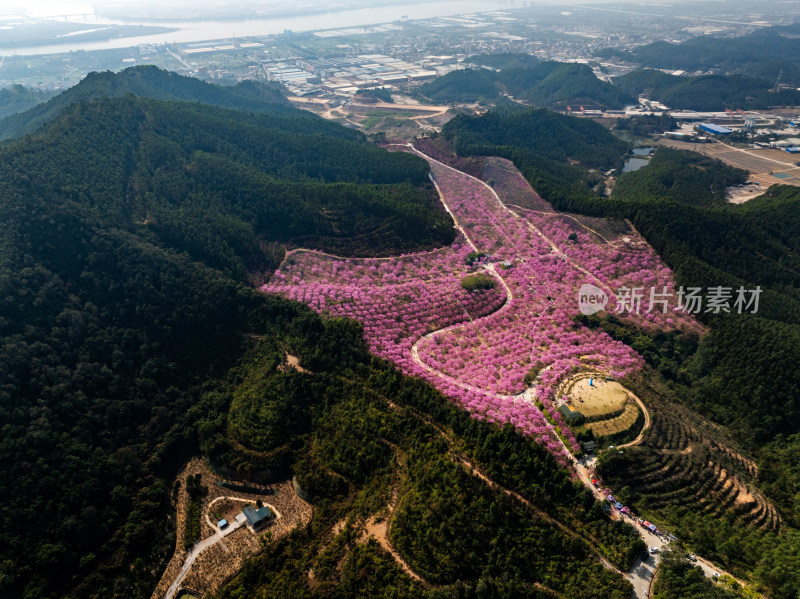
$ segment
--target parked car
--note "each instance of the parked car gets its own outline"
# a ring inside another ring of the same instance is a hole
[[[696,562],[697,560],[696,556],[693,554],[689,554],[688,557],[689,560],[693,562]]]
[[[651,554],[654,554],[659,553],[659,548],[654,546],[649,548],[649,550]]]

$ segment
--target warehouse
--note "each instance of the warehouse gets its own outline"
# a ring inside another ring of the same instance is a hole
[[[732,133],[731,129],[710,123],[701,123],[696,127],[700,130],[714,135],[726,135]]]

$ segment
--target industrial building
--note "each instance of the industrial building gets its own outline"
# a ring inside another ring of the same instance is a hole
[[[305,58],[288,59],[265,64],[270,79],[281,82],[297,95],[301,95],[315,89],[345,95],[352,95],[359,89],[370,87],[392,85],[432,79],[438,75],[437,71],[381,54],[309,59]]]
[[[696,126],[700,130],[713,135],[727,135],[732,133],[732,129],[710,123],[704,123],[700,123]]]

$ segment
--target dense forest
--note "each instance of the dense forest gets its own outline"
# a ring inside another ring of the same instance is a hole
[[[465,59],[465,63],[493,68],[498,70],[512,68],[522,68],[535,65],[540,62],[538,58],[530,54],[524,53],[502,53],[498,54],[479,54],[470,56]]]
[[[512,108],[491,111],[478,118],[458,116],[444,126],[441,133],[443,139],[450,142],[459,155],[501,156],[513,160],[538,192],[552,202],[557,197],[593,197],[603,186],[601,171],[622,166],[622,157],[630,148],[629,144],[610,133],[607,129],[592,120],[574,118],[543,109],[527,109]]]
[[[613,197],[618,200],[633,201],[648,199],[653,201],[668,200],[699,206],[722,205],[726,203],[725,191],[727,187],[741,185],[748,180],[748,172],[727,165],[717,160],[701,156],[693,152],[677,150],[665,147],[658,147],[646,167],[636,171],[621,174],[615,185]]]
[[[485,68],[456,70],[423,85],[419,90],[421,95],[433,101],[449,103],[459,102],[496,101],[499,97],[510,95],[518,100],[534,106],[563,109],[570,104],[599,105],[608,108],[619,108],[635,103],[635,98],[626,92],[598,79],[589,66],[573,63],[522,61],[513,54],[487,58],[473,57],[476,63],[501,69],[496,71]]]
[[[366,142],[359,134],[318,119],[237,112],[203,105],[177,104],[128,96],[73,105],[42,132],[0,150],[0,160],[22,173],[40,193],[87,203],[109,224],[158,236],[162,241],[237,278],[275,266],[276,255],[269,242],[295,242],[348,254],[400,251],[405,247],[434,246],[453,239],[450,223],[428,183],[426,162],[407,154],[395,155]],[[86,138],[94,141],[76,156],[75,151]]]
[[[658,135],[667,131],[673,131],[678,128],[678,124],[677,120],[667,113],[662,113],[661,115],[651,114],[636,115],[629,117],[618,119],[613,128],[617,130],[630,132],[632,135],[646,137]]]
[[[453,240],[453,226],[428,187],[426,162],[408,154],[393,154],[365,143],[362,135],[292,110],[274,114],[126,95],[69,105],[40,131],[0,147],[0,437],[2,509],[0,513],[0,596],[12,598],[87,597],[149,597],[175,542],[169,499],[174,475],[190,455],[205,454],[213,465],[243,474],[264,470],[296,480],[315,502],[312,525],[267,548],[222,592],[225,597],[374,596],[379,592],[399,597],[493,596],[550,597],[554,591],[572,597],[629,597],[630,583],[600,563],[602,559],[625,571],[643,546],[630,528],[612,522],[583,486],[572,482],[548,451],[512,430],[477,421],[420,380],[405,378],[389,365],[370,356],[357,322],[320,317],[303,305],[253,291],[246,281],[275,265],[291,241],[354,254],[396,252],[445,244]],[[395,485],[404,490],[390,534],[410,562],[432,580],[420,586],[374,543],[356,543],[349,525],[329,544],[332,523],[362,519],[387,505]],[[296,355],[308,373],[282,368],[288,351]],[[434,521],[420,507],[441,494]],[[433,554],[449,567],[435,572],[426,561]],[[493,486],[473,474],[470,464],[493,479]],[[183,542],[190,543],[197,530],[189,526]],[[199,486],[192,480],[187,487],[191,499]],[[314,567],[315,584],[303,573]]]
[[[164,100],[195,102],[234,109],[274,114],[312,115],[293,108],[283,94],[280,84],[243,81],[232,87],[225,87],[204,82],[198,79],[183,76],[151,66],[138,66],[126,69],[118,73],[108,72],[92,72],[78,84],[47,101],[18,114],[14,114],[0,121],[0,140],[7,139],[34,132],[39,127],[59,115],[64,108],[76,103],[100,98],[124,96],[128,94]]]
[[[671,551],[663,554],[659,569],[659,573],[653,588],[653,595],[655,599],[735,599],[741,595],[718,584],[707,578],[701,568],[690,561],[686,554]]]
[[[27,88],[21,85],[14,85],[0,89],[0,120],[10,115],[27,110],[49,99],[54,94]]]
[[[630,51],[614,48],[605,49],[596,53],[597,57],[608,58],[614,56],[652,68],[748,75],[760,79],[766,79],[774,83],[778,81],[796,86],[800,85],[800,68],[795,58],[800,52],[800,24],[756,29],[753,33],[737,37],[718,37],[703,34],[680,43],[659,41],[638,47]]]
[[[359,330],[342,321],[319,322],[317,317],[294,320],[288,330],[299,339],[303,362],[315,368],[314,375],[274,374],[280,353],[265,353],[266,341],[229,378],[232,390],[221,389],[207,405],[198,406],[203,449],[214,459],[244,469],[252,467],[292,468],[304,490],[313,492],[316,515],[311,526],[268,548],[248,565],[221,596],[305,597],[360,596],[435,597],[472,596],[480,588],[487,589],[478,596],[547,597],[552,589],[572,597],[628,597],[631,589],[625,580],[603,567],[594,555],[596,550],[624,570],[643,547],[631,528],[611,522],[582,485],[573,483],[545,450],[512,430],[475,420],[421,381],[402,377],[387,364],[365,357],[366,349],[358,344]],[[372,545],[360,545],[348,526],[330,540],[330,528],[344,518],[352,525],[381,510],[398,488],[400,499],[389,529],[394,546],[426,583],[412,581]],[[241,410],[252,416],[249,432],[260,436],[260,441],[236,433],[232,440],[241,440],[257,450],[243,456],[229,440],[231,419]],[[493,480],[525,498],[525,503],[487,484],[464,468],[464,459],[476,464]],[[301,330],[320,330],[323,348],[304,342]],[[328,343],[337,343],[347,351],[331,355]],[[307,571],[314,570],[314,586],[309,586]],[[249,397],[249,408],[239,403],[239,398]],[[222,399],[230,393],[234,399],[230,406]],[[572,534],[558,522],[570,522]]]
[[[617,164],[620,158],[628,149],[627,143],[617,138],[600,125],[591,120],[574,118],[543,109],[493,110],[478,118],[460,115],[448,122],[442,130],[442,137],[453,142],[458,154],[473,154],[488,155],[488,150],[500,146],[518,149],[560,163],[576,161],[591,168],[604,168]]]
[[[732,109],[762,109],[774,106],[791,106],[800,104],[800,90],[788,89],[773,92],[774,81],[742,75],[705,75],[696,77],[672,75],[653,69],[642,69],[614,79],[614,85],[626,93],[635,97],[643,94],[649,99],[660,102],[672,108],[705,111],[720,111],[725,108]]]
[[[692,539],[713,539],[720,547],[735,531],[741,544],[749,543],[754,551],[745,553],[732,547],[729,555],[750,561],[737,563],[742,570],[754,573],[776,597],[794,597],[800,584],[794,574],[800,549],[800,537],[795,531],[800,522],[800,471],[797,466],[800,420],[794,366],[800,359],[800,311],[798,245],[800,194],[796,188],[775,186],[761,197],[740,205],[720,204],[720,187],[742,181],[743,173],[697,155],[660,150],[650,166],[622,176],[610,200],[566,177],[565,164],[553,160],[554,153],[537,152],[518,132],[517,115],[490,114],[479,117],[458,117],[444,131],[460,155],[501,155],[512,159],[535,188],[558,209],[590,215],[629,219],[675,272],[679,286],[762,289],[757,314],[699,312],[698,316],[710,329],[695,351],[679,356],[677,364],[652,373],[663,378],[671,395],[711,419],[727,426],[759,461],[758,486],[778,505],[788,526],[780,538],[767,538],[747,528],[721,527],[719,520],[709,516],[703,524],[691,521],[692,512],[684,508],[667,514],[670,525]],[[660,353],[672,355],[673,343],[666,338],[644,355],[655,369],[659,367]],[[625,468],[636,467],[636,459],[607,464],[604,471],[620,483],[626,479]],[[557,119],[543,113],[528,113],[529,120],[543,117],[539,126]],[[491,141],[484,137],[487,122],[496,123]],[[550,136],[540,130],[540,138],[563,136],[560,129],[552,126]]]

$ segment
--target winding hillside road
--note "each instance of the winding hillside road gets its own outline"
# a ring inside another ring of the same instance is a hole
[[[615,296],[606,284],[581,265],[576,263],[561,251],[556,244],[532,223],[504,204],[492,187],[482,180],[447,165],[408,145],[412,152],[440,168],[448,169],[470,178],[490,191],[499,205],[516,218],[524,221],[527,227],[547,243],[553,251],[573,267],[594,281],[596,285],[608,293],[610,298]],[[657,569],[660,555],[656,554],[645,562],[638,558],[627,575],[620,572],[595,549],[596,556],[604,566],[617,572],[628,579],[634,587],[634,596],[638,599],[649,599],[650,587]],[[452,329],[467,326],[464,321],[426,334],[412,345],[412,360],[428,372],[462,388],[485,393],[485,391],[458,380],[426,364],[419,355],[418,346],[424,340]],[[562,439],[548,421],[548,426],[572,461],[573,468],[578,477],[598,500],[605,501],[604,495],[593,485],[586,469],[580,465]],[[457,229],[474,251],[478,249],[453,213],[435,179],[435,172],[432,167],[432,179],[445,209],[451,215]],[[630,394],[644,414],[645,424],[636,439],[619,447],[628,447],[640,444],[645,434],[652,425],[651,416],[643,402],[634,393]],[[491,480],[468,460],[464,465],[488,484],[503,491],[535,509],[525,498]],[[665,542],[655,535],[629,521],[648,547],[666,547]],[[513,292],[494,265],[489,265],[485,269],[503,284],[508,299],[496,313],[508,308],[514,299]],[[520,394],[512,396],[498,395],[504,399],[516,401],[520,399],[533,403],[536,389],[530,388]],[[698,558],[698,563],[710,577],[714,571],[722,575],[727,574],[723,570],[715,569],[705,560]],[[614,513],[612,517],[625,520],[624,516]],[[563,525],[554,521],[555,525],[563,530]]]
[[[444,208],[452,218],[456,228],[473,251],[478,252],[478,248],[452,210],[436,179],[436,170],[445,169],[470,179],[490,192],[499,206],[516,219],[520,219],[526,227],[545,242],[552,252],[586,277],[613,298],[614,292],[593,273],[561,251],[556,243],[531,222],[502,202],[495,190],[484,181],[445,164],[421,152],[409,144],[393,144],[397,150],[415,154],[428,161],[431,166],[431,178]],[[533,404],[536,396],[534,386],[516,395],[492,393],[451,376],[425,363],[419,354],[419,345],[424,341],[445,332],[465,327],[491,315],[473,318],[467,313],[467,320],[429,332],[415,341],[411,347],[411,359],[427,372],[460,388],[514,402],[522,401]],[[644,562],[637,560],[630,572],[626,575],[615,568],[588,539],[583,539],[588,542],[597,558],[604,566],[617,572],[628,579],[634,585],[634,595],[639,599],[646,599],[657,566],[658,556]],[[558,440],[566,456],[571,460],[573,471],[598,500],[605,501],[604,495],[591,484],[591,478],[583,465],[579,464],[561,437],[557,434],[554,426],[545,419],[546,425],[553,437]],[[523,497],[491,480],[468,459],[460,456],[460,460],[467,469],[489,485],[515,498],[539,513],[540,511]],[[491,314],[492,317],[509,308],[515,299],[514,293],[503,276],[491,263],[482,268],[499,282],[505,290],[506,300],[500,308]],[[650,414],[643,402],[631,393],[645,417],[645,424],[636,439],[618,447],[629,447],[641,443],[645,433],[652,425]],[[654,535],[629,521],[648,546],[664,547],[664,542]],[[294,253],[308,252],[340,259],[353,260],[318,251],[303,249],[295,249],[286,253],[281,268]],[[551,520],[554,525],[572,535],[576,534],[557,521]],[[610,245],[615,245],[595,231],[591,231]],[[615,511],[611,518],[626,519]],[[551,306],[543,310],[541,317],[546,315]],[[378,260],[393,260],[393,257],[385,257]],[[502,225],[497,221],[496,225],[502,232]],[[722,570],[714,570],[722,574]]]

